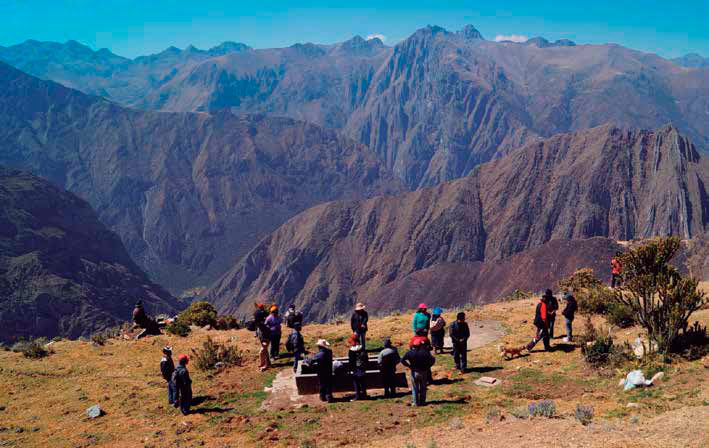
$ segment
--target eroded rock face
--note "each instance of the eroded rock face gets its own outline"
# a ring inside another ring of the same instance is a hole
[[[59,336],[73,338],[89,335],[96,331],[117,325],[130,319],[133,306],[137,300],[143,300],[149,312],[175,313],[185,305],[155,284],[133,263],[117,235],[105,228],[85,201],[38,178],[15,170],[0,167],[0,291],[0,340],[7,341],[18,337]]]
[[[197,285],[207,285],[224,272],[262,237],[295,214],[318,203],[343,198],[360,198],[404,191],[401,183],[380,164],[377,158],[364,147],[329,130],[287,118],[274,118],[257,115],[239,117],[224,111],[215,114],[146,112],[121,108],[110,102],[31,77],[0,63],[0,146],[0,162],[30,171],[72,191],[92,204],[104,224],[118,233],[135,261],[145,268],[155,280],[174,291]]]
[[[430,293],[446,304],[495,299],[517,288],[544,288],[578,268],[601,262],[599,276],[606,275],[608,258],[619,248],[614,241],[673,235],[691,239],[709,227],[709,204],[704,186],[709,177],[709,167],[690,141],[669,126],[653,131],[635,131],[605,126],[532,143],[501,159],[482,165],[467,177],[432,188],[392,197],[321,205],[296,216],[264,240],[213,287],[208,296],[223,311],[248,314],[254,300],[271,300],[282,305],[294,302],[305,311],[309,319],[322,319],[350,310],[354,302],[363,301],[375,310],[409,306]],[[603,236],[607,239],[588,243],[586,239]]]

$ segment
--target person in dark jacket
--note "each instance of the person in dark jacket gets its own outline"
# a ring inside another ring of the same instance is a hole
[[[567,292],[564,297],[566,304],[564,310],[561,312],[565,319],[566,329],[566,337],[564,338],[564,342],[572,342],[573,338],[573,332],[572,327],[575,314],[578,308],[577,302],[575,298],[571,293]]]
[[[422,347],[420,342],[417,341],[415,346],[405,354],[401,361],[402,365],[411,369],[411,375],[413,402],[413,406],[425,406],[428,381],[428,372],[435,363],[435,359],[430,352]]]
[[[284,319],[288,328],[295,328],[296,325],[300,325],[302,328],[303,316],[300,311],[297,311],[294,304],[291,304],[288,309],[284,316]]]
[[[289,350],[292,350],[294,362],[293,367],[294,372],[298,371],[297,370],[298,363],[302,358],[302,356],[305,352],[304,340],[301,331],[301,324],[296,324],[288,338],[286,345]]]
[[[384,349],[378,354],[378,362],[382,376],[382,380],[384,387],[384,397],[395,397],[396,393],[396,369],[401,360],[398,350],[392,345],[391,341],[388,338],[383,341]]]
[[[333,355],[330,349],[330,344],[325,339],[321,339],[316,343],[319,348],[319,352],[312,357],[304,361],[305,364],[309,366],[315,367],[316,372],[319,380],[320,396],[320,401],[325,401],[329,403],[333,402],[332,390],[333,372]]]
[[[446,323],[442,316],[442,310],[439,306],[433,309],[433,313],[430,330],[432,343],[436,353],[443,353],[445,331]]]
[[[254,321],[257,325],[260,323],[264,323],[267,317],[268,317],[268,313],[265,309],[265,305],[264,304],[256,303],[255,305],[255,309],[253,317],[254,317]]]
[[[160,368],[162,376],[167,383],[168,395],[168,403],[177,407],[176,396],[176,390],[174,382],[172,380],[172,375],[175,369],[174,363],[171,357],[172,353],[172,347],[166,346],[162,349],[163,357],[160,363]]]
[[[459,312],[456,317],[456,321],[452,323],[449,330],[449,334],[452,340],[454,361],[457,369],[464,373],[467,368],[467,341],[470,336],[469,326],[465,320],[465,312]]]
[[[544,292],[547,299],[547,307],[548,326],[549,338],[552,339],[554,338],[554,328],[556,313],[559,308],[559,304],[558,301],[551,290],[549,288]]]
[[[348,365],[350,374],[351,374],[355,391],[355,396],[351,401],[363,400],[367,398],[366,385],[366,373],[368,361],[368,357],[367,353],[359,343],[359,337],[354,333],[349,340],[350,348],[348,352]]]
[[[172,380],[175,385],[177,394],[176,395],[176,399],[179,404],[180,409],[183,415],[187,415],[190,409],[192,398],[192,382],[190,378],[189,373],[186,367],[189,361],[188,355],[183,354],[178,357],[178,365],[175,369],[172,375]]]
[[[359,339],[359,342],[363,349],[366,349],[366,335],[368,328],[368,314],[365,310],[365,305],[361,302],[356,304],[355,311],[351,318],[351,326],[353,333],[357,335]]]
[[[258,338],[260,346],[259,355],[260,363],[259,367],[261,372],[271,367],[270,359],[268,349],[271,339],[271,335],[269,327],[265,323],[268,313],[266,312],[264,304],[256,304],[256,309],[254,313],[254,323],[256,331],[256,337]]]
[[[543,341],[545,350],[547,351],[551,350],[550,341],[548,330],[547,303],[546,295],[540,298],[540,302],[536,305],[534,323],[537,330],[535,336],[526,347],[528,351],[531,351],[534,346],[541,340]]]
[[[142,301],[138,301],[135,306],[132,315],[135,326],[144,329],[134,339],[139,339],[149,335],[160,335],[160,327],[158,323],[147,315],[143,307]]]

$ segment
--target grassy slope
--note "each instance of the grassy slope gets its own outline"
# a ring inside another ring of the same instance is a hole
[[[417,410],[407,406],[411,397],[289,409],[258,411],[275,372],[258,373],[256,345],[251,333],[245,330],[209,333],[199,330],[187,338],[164,336],[134,342],[114,340],[99,348],[80,341],[54,343],[55,354],[42,360],[29,360],[8,351],[0,354],[0,414],[0,440],[5,446],[38,447],[114,446],[129,447],[207,446],[212,447],[267,446],[306,446],[310,440],[318,446],[359,445],[365,435],[377,446],[405,446],[411,439],[420,447],[428,446],[430,439],[440,439],[453,446],[469,446],[473,436],[481,446],[499,445],[502,433],[518,446],[526,446],[533,428],[546,428],[547,438],[585,440],[584,446],[607,445],[633,437],[633,421],[648,422],[656,416],[673,416],[674,427],[696,435],[692,428],[706,419],[696,418],[709,410],[709,386],[703,360],[676,364],[666,367],[667,378],[658,387],[625,393],[617,385],[621,372],[594,372],[584,365],[579,351],[540,353],[510,361],[501,361],[494,342],[469,353],[469,366],[476,370],[463,376],[451,370],[452,357],[440,354],[433,374],[438,378],[448,378],[445,384],[431,386],[429,399],[438,403]],[[246,364],[211,377],[192,368],[195,395],[207,398],[195,408],[200,412],[184,417],[167,406],[158,367],[161,346],[171,344],[179,354],[201,343],[208,334],[244,348]],[[503,341],[518,346],[528,341],[532,333],[531,324],[534,301],[527,300],[469,309],[471,318],[501,320],[510,331]],[[510,411],[541,398],[555,399],[562,420],[536,422],[511,418]],[[404,343],[409,337],[411,315],[407,314],[372,321],[372,346],[383,336],[393,335],[394,343]],[[317,337],[326,337],[336,345],[336,354],[344,354],[348,327],[347,323],[331,325],[314,325],[305,327],[306,342],[311,345]],[[594,406],[597,423],[587,430],[571,416],[578,402]],[[483,374],[499,377],[505,382],[499,388],[485,389],[472,385],[472,381]],[[93,421],[85,419],[85,409],[99,402],[108,415]],[[662,434],[648,435],[642,446],[667,446]],[[638,329],[619,331],[618,337],[630,340]],[[503,422],[487,420],[498,413],[507,417]],[[696,316],[706,324],[709,320],[709,310]],[[626,408],[628,402],[642,403],[641,408]],[[557,323],[563,334],[563,323]]]

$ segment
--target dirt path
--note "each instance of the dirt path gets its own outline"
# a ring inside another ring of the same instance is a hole
[[[492,320],[468,321],[471,335],[468,341],[468,349],[470,350],[482,347],[498,340],[505,336],[506,332],[501,322]],[[452,342],[450,337],[446,336],[444,340],[444,347],[447,348],[452,349]]]

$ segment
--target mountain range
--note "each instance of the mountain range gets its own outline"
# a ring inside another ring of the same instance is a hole
[[[93,332],[117,325],[129,319],[136,300],[144,300],[146,309],[152,314],[160,312],[174,313],[185,306],[185,302],[176,299],[160,287],[152,283],[130,258],[118,236],[104,227],[88,204],[74,195],[61,190],[44,180],[16,170],[0,167],[0,291],[0,341],[10,341],[19,337],[56,336],[71,337],[90,336]]]

